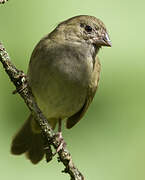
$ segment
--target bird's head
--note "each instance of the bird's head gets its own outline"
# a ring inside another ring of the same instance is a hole
[[[105,26],[103,22],[97,18],[93,16],[83,15],[79,16],[74,17],[62,22],[57,26],[55,31],[54,32],[59,35],[59,38],[66,41],[84,43],[91,44],[96,47],[99,48],[102,46],[111,46],[111,42]]]

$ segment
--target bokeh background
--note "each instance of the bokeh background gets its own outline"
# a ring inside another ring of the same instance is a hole
[[[63,134],[76,165],[85,176],[87,180],[97,179],[102,180],[145,180],[145,36],[145,13],[144,9],[145,5],[145,0],[134,1],[130,0],[103,0],[99,1],[95,0],[52,0],[31,0],[27,1],[21,0],[10,0],[4,5],[0,5],[0,39],[4,44],[8,51],[14,64],[20,69],[26,72],[31,53],[35,45],[40,39],[44,35],[51,31],[61,21],[73,16],[83,14],[93,15],[103,20],[107,27],[113,44],[112,48],[103,48],[99,54],[102,66],[101,78],[98,91],[92,104],[84,118],[75,127],[70,130],[64,128]],[[57,163],[57,158],[48,164],[44,160],[37,165],[33,165],[23,156],[12,156],[10,153],[10,146],[12,137],[20,127],[28,116],[29,112],[22,99],[17,95],[12,95],[14,87],[9,80],[1,65],[0,66],[0,179],[7,180],[33,180],[47,179],[64,180],[69,179],[68,175],[62,174],[63,165]]]

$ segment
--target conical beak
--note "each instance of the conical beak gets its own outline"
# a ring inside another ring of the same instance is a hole
[[[107,33],[106,32],[103,36],[98,39],[95,40],[95,44],[99,46],[106,46],[111,47],[112,45],[112,44],[109,37]]]
[[[111,47],[112,45],[112,44],[109,37],[107,33],[105,33],[105,35],[102,39],[102,46],[107,46]]]

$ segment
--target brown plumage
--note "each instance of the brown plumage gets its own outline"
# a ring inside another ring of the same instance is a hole
[[[101,46],[111,46],[111,44],[104,24],[98,19],[92,16],[83,15],[71,18],[61,23],[49,34],[40,40],[40,41],[36,46],[32,54],[30,61],[28,72],[29,84],[40,108],[52,127],[54,129],[59,119],[67,119],[66,127],[71,128],[83,117],[94,97],[97,88],[100,74],[100,62],[96,56]],[[27,121],[18,133],[13,140],[11,150],[13,154],[18,154],[26,153],[27,157],[35,164],[41,160],[44,156],[43,143],[39,128],[36,124],[33,116],[31,114]]]

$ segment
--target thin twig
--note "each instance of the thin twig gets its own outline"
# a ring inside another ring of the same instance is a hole
[[[7,1],[9,0],[0,0],[0,4],[3,4]]]
[[[56,135],[52,129],[51,128],[47,120],[37,105],[37,104],[30,88],[28,85],[27,81],[27,77],[24,73],[23,71],[19,70],[13,65],[7,52],[2,43],[0,43],[0,60],[3,65],[4,68],[9,77],[15,86],[16,88],[16,90],[24,100],[31,112],[36,118],[37,122],[40,126],[43,135],[45,140],[45,147],[46,151],[48,146],[48,150],[51,144],[56,150],[59,146],[59,140],[58,140]],[[64,172],[69,174],[71,178],[71,180],[84,180],[84,178],[83,176],[75,166],[73,162],[72,163],[72,158],[68,150],[64,147],[58,152],[59,160],[60,161],[64,164],[65,168]]]

